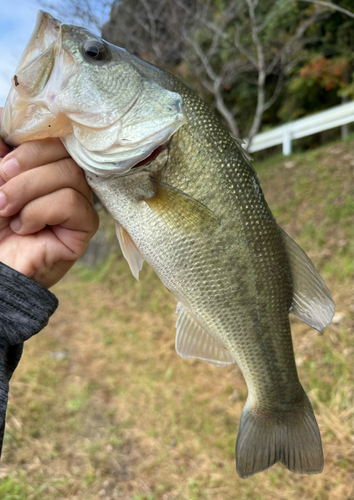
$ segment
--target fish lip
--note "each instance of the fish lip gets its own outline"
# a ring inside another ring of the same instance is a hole
[[[41,10],[39,10],[37,14],[36,24],[22,56],[19,62],[18,67],[22,66],[25,62],[28,57],[29,53],[33,51],[33,46],[38,47],[40,52],[44,52],[50,45],[57,40],[60,34],[62,23],[48,13]]]
[[[14,103],[20,95],[19,88],[19,83],[21,87],[21,80],[18,75],[30,67],[37,57],[48,51],[51,47],[55,50],[60,50],[60,33],[62,23],[46,12],[39,10],[37,14],[36,24],[17,66],[14,77],[12,79],[12,87],[7,98],[2,115],[0,131],[0,136],[5,143],[12,147],[18,146],[18,139],[16,136],[16,123],[10,119],[12,114]],[[50,77],[50,72],[47,77],[46,85]]]
[[[18,72],[25,71],[36,59],[44,57],[42,56],[51,51],[54,53],[60,51],[61,45],[61,31],[62,23],[46,12],[39,10],[37,14],[36,24],[34,29],[16,69],[16,73],[14,77],[14,83],[16,88],[18,84],[16,76]]]

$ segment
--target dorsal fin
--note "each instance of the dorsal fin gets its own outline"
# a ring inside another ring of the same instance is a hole
[[[139,273],[143,265],[144,259],[139,250],[136,246],[134,242],[131,238],[128,232],[115,220],[116,228],[116,232],[117,236],[123,255],[127,261],[130,267],[132,273],[135,278],[139,281]]]
[[[322,331],[332,321],[335,306],[331,294],[326,285],[309,258],[301,248],[280,227],[282,234],[290,264],[293,289],[293,298],[290,310],[295,316],[317,330]]]
[[[253,160],[252,156],[250,155],[246,149],[244,149],[243,144],[247,144],[243,140],[236,137],[230,132],[230,135],[236,144],[238,148],[238,149],[242,156],[246,164],[249,166],[258,181],[258,175],[255,169],[252,165],[251,163]]]
[[[190,313],[186,311],[182,304],[179,301],[177,308],[179,314],[176,325],[177,330],[176,337],[176,350],[179,355],[186,358],[193,358],[200,359],[219,366],[223,366],[235,363],[235,361],[226,348],[217,341],[201,327],[197,321],[192,317]]]

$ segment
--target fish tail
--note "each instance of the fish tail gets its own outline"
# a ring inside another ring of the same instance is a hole
[[[270,467],[280,461],[292,472],[306,474],[316,474],[322,472],[324,463],[321,439],[317,423],[310,401],[304,391],[304,401],[299,410],[290,412],[267,414],[256,409],[252,410],[252,406],[246,404],[243,410],[236,445],[236,469],[241,478],[247,478]]]

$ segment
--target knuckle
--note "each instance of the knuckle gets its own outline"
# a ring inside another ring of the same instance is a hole
[[[7,201],[6,212],[11,214],[18,210],[22,208],[26,202],[26,194],[29,189],[28,180],[24,175],[20,175],[10,180],[2,187],[2,191],[5,196]]]
[[[80,229],[84,232],[88,234],[88,239],[90,239],[96,232],[99,226],[99,217],[95,209],[85,197],[77,191],[73,189],[68,188],[64,190],[63,194],[65,198],[65,202],[67,213],[71,215],[75,214],[80,221]]]
[[[76,186],[80,184],[84,178],[83,170],[78,166],[72,158],[68,157],[63,159],[58,162],[58,167],[64,177],[70,179],[70,185]]]
[[[58,144],[59,139],[42,139],[40,140],[29,141],[22,144],[14,151],[14,155],[18,161],[21,167],[21,171],[30,169],[36,167],[40,166],[48,162],[51,155],[58,155]]]
[[[13,182],[9,185],[12,189],[11,199],[17,204],[25,203],[31,199],[32,191],[32,178],[24,174],[12,179]]]
[[[41,141],[32,141],[28,142],[23,145],[28,147],[23,149],[24,156],[26,154],[25,158],[29,161],[31,165],[35,165],[40,164],[40,160],[42,153],[42,145]]]
[[[65,188],[62,190],[62,194],[64,198],[64,202],[67,208],[70,208],[71,210],[75,210],[79,208],[81,206],[82,202],[82,198],[80,194],[74,189],[70,188]]]
[[[21,144],[18,148],[13,151],[12,156],[17,162],[20,168],[20,173],[40,164],[40,158],[42,149],[39,143],[41,141],[32,141]]]
[[[16,184],[16,192],[18,197],[22,199],[23,194],[28,192],[30,188],[31,184],[31,177],[29,177],[25,174],[18,176]]]
[[[25,231],[32,228],[34,221],[38,221],[38,215],[39,215],[35,208],[35,206],[33,203],[29,203],[20,211],[19,215],[19,219],[21,223],[21,231]]]

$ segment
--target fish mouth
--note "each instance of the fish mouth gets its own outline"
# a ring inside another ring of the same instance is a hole
[[[159,146],[155,149],[153,150],[151,154],[131,167],[131,168],[127,173],[123,174],[125,176],[132,175],[136,173],[138,171],[145,170],[145,167],[149,165],[155,160],[165,151],[170,148],[169,147],[171,139],[170,138],[167,142]]]
[[[46,105],[46,87],[55,67],[55,59],[61,49],[61,27],[62,23],[47,13],[39,11],[37,15],[36,25],[17,67],[15,74],[12,80],[12,86],[6,101],[2,117],[0,135],[4,142],[10,146],[17,146],[24,140],[31,140],[31,131],[37,129],[44,124],[46,129],[50,129],[53,116]],[[53,131],[43,133],[41,138],[53,136]],[[38,113],[39,106],[44,108]],[[34,133],[37,139],[38,133]],[[34,119],[30,120],[32,114]]]

